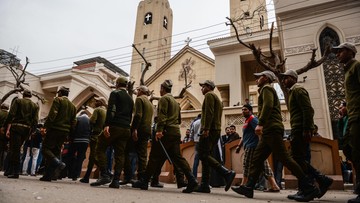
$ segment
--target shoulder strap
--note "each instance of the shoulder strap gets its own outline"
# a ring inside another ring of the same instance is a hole
[[[247,123],[247,127],[251,127],[251,125],[249,125],[254,118],[254,117],[253,113],[247,120],[248,122]]]
[[[254,116],[255,115],[251,115],[248,119],[248,123],[249,123],[253,120]]]

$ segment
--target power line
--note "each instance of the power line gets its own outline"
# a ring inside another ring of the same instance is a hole
[[[320,21],[317,21],[301,25],[302,26],[294,26],[283,30],[279,29],[280,33],[282,31],[293,29],[299,29],[304,26],[313,24],[324,21],[322,20],[318,20]],[[121,54],[125,57],[119,58],[115,58],[110,61],[114,61],[120,59],[124,59],[129,58],[133,55],[128,53],[126,54]],[[336,16],[331,19],[342,17],[357,13],[358,12],[354,12],[349,14]],[[220,25],[220,23],[219,23],[212,26],[208,26],[203,28],[196,29],[196,31],[199,30]],[[160,51],[163,49],[159,48],[161,49],[157,49],[154,51],[147,52],[148,54],[151,53]],[[223,30],[215,32],[215,33],[219,33],[224,32],[224,31],[229,32],[229,29],[225,29],[227,30]],[[202,40],[207,40],[211,39],[210,37],[206,37]],[[126,63],[128,61],[124,61],[116,64]],[[203,35],[197,37],[205,36],[209,36],[209,34],[205,35]],[[182,32],[185,33],[189,33],[193,31],[188,31],[186,32]],[[173,36],[177,36],[183,33],[179,33],[179,34]],[[320,16],[324,16],[327,14],[322,14],[324,15],[320,15]],[[219,37],[224,36],[222,35],[218,36],[216,37]],[[180,45],[176,45],[175,47],[177,46],[181,46],[181,43]],[[113,56],[111,57],[117,57],[117,55]],[[294,24],[298,22],[296,22],[291,23]],[[97,53],[101,53],[99,52],[94,52]],[[90,54],[85,54],[88,55],[92,55]],[[352,19],[354,18],[350,18],[348,19]],[[110,50],[114,50],[116,49],[112,49]],[[157,55],[153,55],[151,56],[155,56]],[[131,59],[128,60],[131,61]],[[63,66],[59,66],[61,67],[63,67]],[[52,67],[55,68],[57,68],[56,67]],[[171,43],[174,44],[176,43]],[[204,45],[206,44],[205,42]],[[173,52],[175,51],[170,51]],[[130,64],[125,64],[128,65]],[[300,19],[299,21],[301,21]],[[212,32],[211,34],[213,34]],[[227,34],[229,34],[228,32]],[[267,33],[266,35],[268,35]],[[194,38],[196,38],[195,36]],[[199,39],[198,41],[200,41]],[[150,48],[149,50],[151,50]],[[41,71],[40,69],[39,71]]]

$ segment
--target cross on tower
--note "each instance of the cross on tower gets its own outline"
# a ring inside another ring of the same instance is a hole
[[[145,22],[150,22],[152,16],[149,12],[145,17],[146,21],[145,19]]]
[[[167,27],[167,23],[168,23],[166,18],[164,16],[163,25],[166,29]]]

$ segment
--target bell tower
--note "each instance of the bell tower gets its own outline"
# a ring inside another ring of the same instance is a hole
[[[145,81],[152,75],[170,59],[171,53],[172,31],[173,13],[168,0],[141,0],[138,6],[134,38],[133,43],[139,51],[145,58],[152,65],[146,73],[144,80]],[[146,64],[139,54],[138,54],[134,48],[132,52],[132,57],[130,75],[132,81],[135,81],[135,86],[139,85],[141,74]]]

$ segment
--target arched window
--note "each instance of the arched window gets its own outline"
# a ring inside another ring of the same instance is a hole
[[[153,16],[151,12],[147,12],[149,13],[146,13],[144,19],[144,23],[145,25],[152,24],[152,18]]]
[[[342,65],[340,65],[334,53],[330,53],[330,54],[323,64],[323,68],[328,101],[329,106],[330,118],[331,120],[334,139],[338,138],[339,134],[337,128],[338,116],[340,104],[345,101],[344,78],[344,71]],[[321,33],[319,39],[321,54],[323,55],[325,51],[326,45],[335,46],[340,44],[339,37],[337,33],[332,29],[326,26]]]

